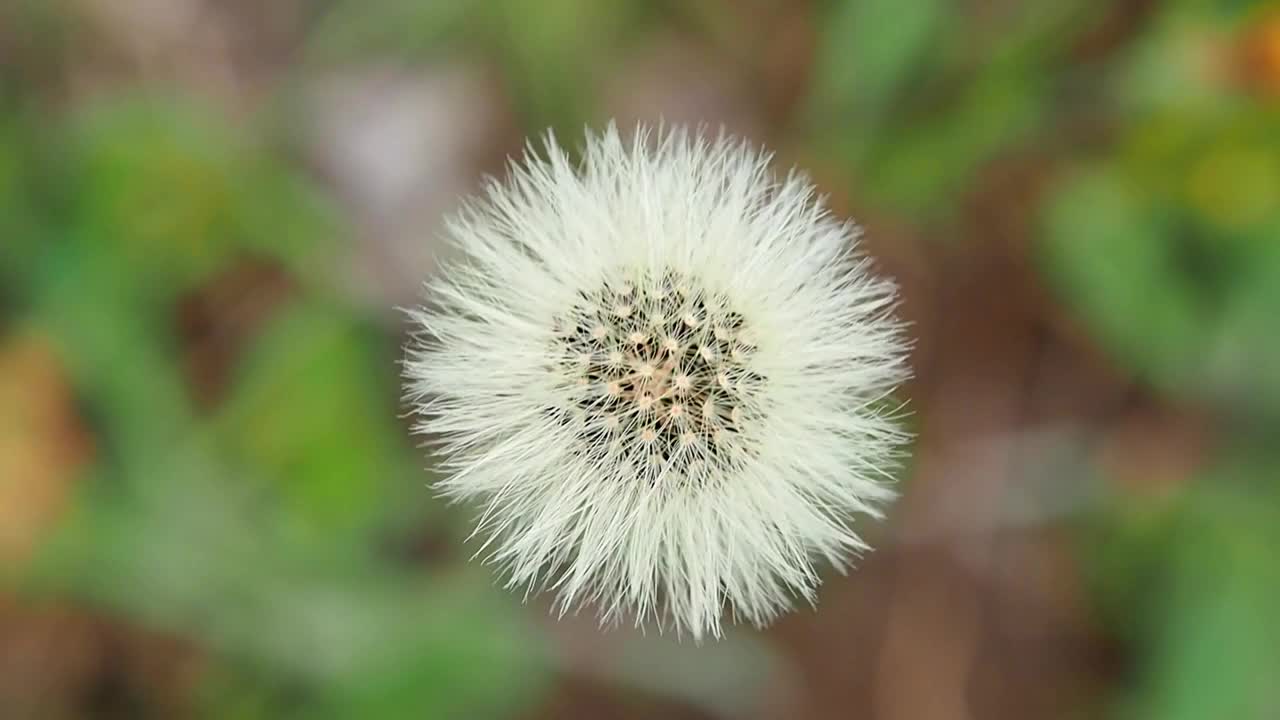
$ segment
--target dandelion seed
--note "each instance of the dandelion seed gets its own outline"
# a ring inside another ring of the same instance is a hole
[[[735,140],[642,130],[625,142],[614,127],[587,140],[579,167],[549,138],[544,157],[530,151],[507,180],[464,208],[447,227],[465,259],[431,282],[430,306],[410,312],[421,331],[408,351],[406,394],[422,418],[416,428],[441,444],[443,478],[436,487],[449,498],[477,500],[485,508],[477,532],[490,535],[486,558],[502,567],[510,584],[551,589],[562,612],[593,604],[605,623],[627,618],[699,637],[720,635],[726,616],[764,626],[798,599],[815,601],[819,559],[842,565],[866,548],[852,527],[856,514],[875,514],[893,495],[886,482],[906,436],[881,400],[904,380],[906,341],[893,313],[895,286],[874,275],[856,252],[857,228],[830,216],[801,175],[771,175],[767,156]]]

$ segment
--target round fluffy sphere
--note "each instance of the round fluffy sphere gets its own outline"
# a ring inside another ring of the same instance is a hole
[[[878,514],[878,505],[891,497],[887,472],[905,438],[885,397],[906,377],[905,340],[893,310],[896,289],[856,254],[857,228],[830,216],[803,177],[772,175],[768,156],[732,139],[709,140],[677,130],[622,139],[614,128],[589,138],[577,165],[549,138],[543,158],[530,150],[505,183],[491,182],[484,197],[464,207],[446,226],[462,257],[429,284],[429,306],[410,312],[419,327],[406,364],[408,397],[421,417],[416,429],[441,443],[443,494],[484,504],[476,532],[486,538],[480,553],[505,568],[510,585],[555,590],[560,611],[593,604],[606,622],[626,616],[695,635],[720,635],[724,613],[763,626],[800,596],[812,603],[819,580],[814,560],[825,558],[839,568],[865,546],[850,526],[854,513]]]

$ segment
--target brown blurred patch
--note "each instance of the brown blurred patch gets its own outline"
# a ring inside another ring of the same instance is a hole
[[[768,631],[795,666],[794,675],[800,685],[799,691],[777,700],[767,718],[835,718],[855,707],[859,717],[876,717],[870,706],[875,693],[876,666],[884,650],[886,622],[889,614],[895,567],[901,559],[895,550],[884,549],[870,553],[847,577],[828,576],[817,611],[802,609],[787,615]]]
[[[968,687],[979,652],[990,631],[980,612],[989,594],[988,580],[978,574],[989,565],[1002,498],[1015,480],[1012,447],[1005,439],[1021,424],[1025,389],[1035,362],[1039,337],[1025,259],[999,229],[979,220],[982,229],[967,242],[936,254],[947,264],[931,309],[943,322],[936,322],[930,387],[919,394],[921,438],[911,487],[896,510],[899,531],[906,539],[921,538],[935,546],[906,554],[895,570],[884,647],[879,660],[873,705],[883,718],[974,718]]]
[[[244,93],[230,54],[233,30],[206,0],[69,0],[66,10],[78,27],[78,41],[69,47],[68,82],[73,99],[89,100],[136,86],[196,88],[199,94],[232,105]]]
[[[654,124],[660,122],[695,127],[704,126],[713,135],[722,128],[736,135],[759,141],[763,133],[758,108],[742,67],[733,63],[714,47],[698,39],[674,33],[670,33],[647,44],[621,61],[608,76],[602,90],[602,107],[605,115],[614,119],[624,132],[637,123]]]
[[[180,718],[194,716],[190,698],[203,666],[201,656],[184,640],[132,626],[121,619],[96,616],[79,609],[57,605],[34,606],[0,594],[0,713],[7,719],[58,720],[64,718]]]
[[[75,476],[88,460],[91,453],[90,442],[76,412],[71,387],[51,343],[40,335],[15,335],[0,343],[0,568],[19,567],[25,563],[44,534],[55,524],[67,505]]]
[[[1001,533],[993,550],[980,617],[987,633],[976,653],[968,685],[973,718],[1097,717],[1121,660],[1117,650],[1093,623],[1090,602],[1082,584],[1071,535],[1061,528],[1045,526]]]
[[[1046,455],[1046,445],[1090,454],[1133,394],[1127,377],[1110,366],[1086,336],[1072,336],[1056,322],[1053,295],[1042,284],[1031,240],[1053,158],[1037,151],[998,158],[979,171],[950,238],[920,241],[908,226],[891,218],[870,218],[867,248],[903,282],[904,315],[914,322],[916,381],[909,390],[920,433],[913,470],[900,502],[891,509],[891,538],[875,541],[877,548],[850,577],[829,579],[818,614],[797,613],[774,630],[808,683],[806,697],[776,716],[818,718],[858,717],[923,719],[1070,717],[1096,710],[1115,674],[1113,646],[1094,625],[1075,562],[1072,541],[1058,519],[1069,507],[1036,505],[1039,486],[1054,480],[1051,496],[1077,502],[1088,494],[1081,477],[1045,478],[1047,469],[1061,466]]]
[[[193,397],[199,406],[209,409],[221,398],[233,366],[240,353],[276,307],[288,298],[294,290],[293,280],[279,266],[261,261],[245,260],[216,276],[181,299],[177,307],[177,330],[182,342],[183,364]]]
[[[1275,98],[1280,96],[1280,10],[1274,9],[1260,15],[1257,21],[1247,26],[1238,46],[1237,57],[1237,73],[1245,86],[1261,94]]]
[[[557,684],[555,693],[535,713],[528,716],[529,720],[557,720],[567,718],[609,718],[613,720],[647,720],[651,718],[663,718],[667,720],[716,720],[711,716],[673,701],[637,691],[624,691],[617,687],[601,684],[582,677],[565,677]]]
[[[769,130],[767,139],[775,144],[784,139],[798,109],[809,96],[820,40],[815,9],[811,0],[798,0],[790,2],[733,3],[732,11],[741,13],[743,7],[752,7],[749,31],[739,34],[733,60],[748,69],[749,84],[759,101],[759,112]]]
[[[1105,474],[1116,482],[1120,489],[1141,494],[1161,495],[1173,492],[1190,481],[1211,456],[1212,437],[1204,419],[1188,412],[1146,401],[1134,403],[1111,427],[1099,452],[1099,458]]]
[[[1126,0],[1125,2],[1101,3],[1092,30],[1080,34],[1071,47],[1070,54],[1073,61],[1097,61],[1126,47],[1144,28],[1160,7],[1159,0]]]

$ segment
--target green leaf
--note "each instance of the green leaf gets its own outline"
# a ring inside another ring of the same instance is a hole
[[[0,307],[14,295],[24,289],[35,266],[35,252],[39,242],[31,199],[28,195],[27,180],[23,172],[24,158],[21,148],[20,129],[0,118]]]
[[[138,302],[137,276],[129,273],[112,257],[84,251],[74,240],[57,246],[43,255],[34,302],[35,317],[52,332],[78,388],[95,417],[102,419],[100,431],[122,461],[143,457],[154,447],[167,447],[191,430],[192,410],[176,357],[166,307]]]
[[[1273,461],[1253,466],[1221,468],[1189,498],[1184,517],[1170,549],[1172,577],[1165,589],[1170,599],[1149,647],[1142,694],[1137,703],[1144,717],[1178,720],[1227,717],[1265,717],[1275,710],[1280,699],[1273,682],[1280,670],[1280,619],[1274,611],[1280,604],[1280,566],[1275,563],[1274,549],[1280,541],[1280,518],[1273,485],[1268,491],[1266,484],[1274,479],[1276,467]]]
[[[1276,332],[1280,300],[1280,248],[1273,245],[1270,254],[1257,253],[1253,267],[1241,269],[1227,288],[1221,314],[1210,335],[1204,362],[1205,391],[1237,416],[1252,417],[1267,425],[1280,421],[1280,333]],[[1264,236],[1280,239],[1280,222]]]
[[[318,263],[319,251],[331,247],[335,231],[329,209],[307,182],[211,114],[179,102],[153,98],[118,101],[92,110],[76,124],[71,186],[74,199],[71,238],[80,253],[92,256],[95,262],[116,266],[121,276],[131,278],[139,301],[167,300],[205,279],[246,251],[280,261],[305,280],[324,272]]]
[[[937,45],[936,40],[950,11],[950,4],[939,0],[917,0],[910,2],[895,0],[847,0],[838,4],[824,24],[817,64],[816,96],[821,114],[837,114],[858,126],[880,118],[904,91],[912,73]]]
[[[1122,360],[1156,382],[1168,386],[1192,379],[1196,355],[1204,338],[1205,319],[1194,298],[1194,291],[1171,256],[1169,238],[1172,231],[1138,189],[1115,173],[1099,170],[1078,176],[1055,194],[1048,208],[1043,256],[1049,274],[1063,292],[1068,303],[1096,330],[1102,339]]]
[[[380,334],[356,324],[353,317],[341,308],[306,299],[288,308],[270,323],[239,365],[230,395],[215,422],[230,452],[257,476],[272,480],[274,493],[298,522],[317,532],[365,527],[385,509],[382,505],[389,491],[424,492],[420,483],[408,485],[414,475],[402,429],[396,424],[399,371]]]
[[[238,150],[228,132],[216,125],[202,121],[193,114],[164,103],[143,101],[100,108],[91,112],[78,127],[79,163],[77,179],[81,251],[114,256],[118,264],[146,277],[160,291],[184,287],[224,264],[229,256],[233,189],[237,181],[234,158]]]
[[[1191,484],[1153,504],[1151,496],[1111,496],[1086,536],[1081,555],[1103,616],[1133,657],[1133,676],[1116,699],[1117,717],[1138,720],[1198,720],[1202,718],[1270,718],[1278,700],[1273,679],[1280,673],[1280,618],[1274,611],[1280,604],[1280,565],[1275,564],[1274,549],[1280,541],[1280,494],[1274,481],[1280,462],[1273,450],[1233,446],[1221,453],[1224,459]]]
[[[887,133],[884,142],[867,155],[867,189],[880,199],[905,212],[930,217],[945,216],[963,197],[974,171],[983,161],[1029,137],[1041,116],[1043,98],[1033,76],[1012,68],[1007,72],[993,70],[969,88],[966,94],[950,108],[933,119]]]

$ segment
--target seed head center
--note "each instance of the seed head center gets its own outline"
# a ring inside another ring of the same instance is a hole
[[[576,431],[584,453],[619,452],[643,468],[673,468],[681,472],[735,464],[749,449],[743,435],[760,416],[759,394],[766,379],[754,366],[757,343],[746,320],[724,294],[711,292],[695,277],[669,270],[664,272],[630,271],[579,294],[582,300],[557,317],[551,371],[562,379],[571,399],[555,416],[578,419]]]

